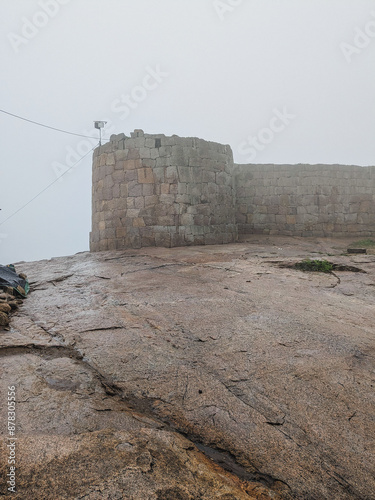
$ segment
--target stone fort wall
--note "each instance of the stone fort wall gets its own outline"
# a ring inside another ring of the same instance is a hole
[[[174,246],[229,243],[237,240],[238,234],[258,233],[303,236],[375,236],[375,167],[328,165],[235,165],[230,146],[193,138],[146,134],[136,129],[129,138],[123,134],[112,136],[110,142],[95,149],[93,158],[92,231],[90,235],[90,250],[96,251],[149,246]]]
[[[234,172],[237,199],[236,204],[236,219],[240,234],[258,233],[297,236],[358,236],[358,237],[375,235],[375,167],[332,165],[263,165],[236,165]]]

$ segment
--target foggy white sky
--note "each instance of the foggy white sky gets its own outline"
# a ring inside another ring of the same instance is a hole
[[[83,135],[98,135],[92,131],[94,120],[108,120],[110,129],[107,133],[128,133],[138,127],[149,133],[198,137],[231,145],[237,163],[331,163],[375,165],[375,0],[93,0],[0,0],[0,31],[1,67],[0,108],[23,117]],[[88,249],[88,235],[91,225],[91,154],[61,180],[0,227],[0,264],[72,254]],[[0,223],[39,193],[91,147],[95,141],[48,130],[0,113]],[[275,122],[277,113],[286,113],[290,118],[279,121],[272,137],[263,130]],[[255,138],[261,146],[258,150],[248,143]]]

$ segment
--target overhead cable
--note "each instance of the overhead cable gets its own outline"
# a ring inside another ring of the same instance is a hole
[[[68,134],[80,137],[88,138],[93,139],[98,139],[98,137],[96,137],[80,134],[75,133],[64,130],[46,125],[39,122],[34,121],[6,111],[0,109],[0,112],[11,116],[22,120],[42,127]]]
[[[46,191],[60,179],[67,173],[71,170],[80,162],[94,150],[99,144],[95,146],[83,156],[75,163],[52,182],[41,191],[25,204],[22,206],[3,221],[1,223],[0,221],[0,226],[2,225],[21,211],[25,208],[42,194]]]

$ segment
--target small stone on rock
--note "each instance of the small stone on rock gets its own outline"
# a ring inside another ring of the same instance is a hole
[[[3,312],[0,312],[0,326],[8,326],[9,324],[9,318],[7,314]]]
[[[7,313],[9,313],[11,311],[12,307],[11,308],[10,304],[6,303],[0,303],[0,312]]]

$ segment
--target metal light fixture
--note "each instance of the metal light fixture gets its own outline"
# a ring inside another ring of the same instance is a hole
[[[94,121],[94,125],[96,129],[99,129],[100,137],[99,142],[99,146],[101,146],[101,140],[102,138],[101,129],[104,128],[104,127],[107,122],[105,121]]]

